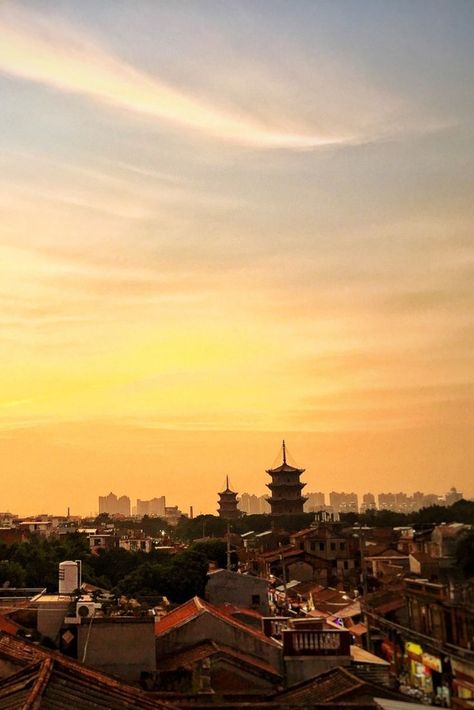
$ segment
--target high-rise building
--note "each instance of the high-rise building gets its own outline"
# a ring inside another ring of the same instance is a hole
[[[229,480],[227,475],[226,480],[226,489],[218,494],[219,498],[218,504],[219,506],[218,513],[219,517],[228,520],[233,520],[239,518],[241,515],[237,505],[237,493],[231,490],[229,486]]]
[[[137,499],[136,511],[137,515],[137,516],[141,517],[147,515],[149,515],[149,505],[150,501],[146,500]]]
[[[266,496],[264,495],[263,495],[258,497],[259,510],[259,514],[268,514],[271,512],[271,508]]]
[[[392,493],[380,493],[378,496],[378,509],[383,510],[396,511],[397,507],[396,495]]]
[[[366,493],[363,495],[362,502],[360,508],[360,512],[364,512],[368,510],[372,510],[376,508],[376,503],[374,494],[370,493]]]
[[[99,496],[99,514],[107,514],[112,515],[117,513],[117,504],[118,500],[116,495],[111,492],[106,496]]]
[[[130,517],[131,510],[130,499],[128,496],[122,496],[118,497],[112,492],[105,496],[99,496],[99,514],[104,513],[111,515],[122,515],[125,517]]]
[[[332,491],[329,495],[330,505],[333,511],[337,513],[358,512],[358,499],[357,494],[353,492],[349,493]]]
[[[455,503],[463,498],[463,494],[462,493],[457,491],[455,487],[453,487],[446,493],[445,498],[445,502],[447,506],[453,505]]]
[[[128,496],[123,495],[118,498],[117,503],[117,514],[122,515],[125,517],[130,517],[131,513],[131,502]]]
[[[304,512],[316,512],[325,509],[325,494],[322,492],[311,492],[307,494],[307,499],[304,505]]]
[[[166,500],[164,495],[158,498],[156,497],[149,500],[143,500],[137,499],[137,504],[136,508],[137,516],[143,516],[145,515],[153,517],[165,517]]]
[[[266,486],[271,490],[271,495],[268,499],[271,509],[271,515],[276,516],[289,515],[303,513],[303,507],[307,497],[302,496],[302,490],[306,484],[300,481],[300,476],[306,470],[290,466],[286,460],[286,450],[285,441],[283,441],[282,454],[283,452],[283,460],[281,465],[273,469],[269,469],[265,472],[271,476],[272,481]]]

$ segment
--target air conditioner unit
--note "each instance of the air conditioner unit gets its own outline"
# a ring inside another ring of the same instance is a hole
[[[79,601],[76,605],[76,616],[80,618],[90,618],[95,616],[97,608],[101,608],[101,605],[90,601]]]

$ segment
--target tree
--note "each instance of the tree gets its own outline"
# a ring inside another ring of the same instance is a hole
[[[26,571],[20,564],[14,561],[4,560],[0,562],[0,586],[6,586],[14,588],[24,587],[26,579]]]

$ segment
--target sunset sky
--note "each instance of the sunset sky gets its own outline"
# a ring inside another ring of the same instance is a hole
[[[0,509],[25,514],[97,511],[97,496],[113,492],[140,499],[166,494],[167,504],[213,512],[227,473],[235,490],[265,493],[266,468],[273,463],[284,436],[310,490],[445,492],[452,485],[474,497],[474,249],[473,234],[474,3],[469,0],[246,0],[30,0],[3,0],[0,6],[0,207],[0,464],[3,482]]]

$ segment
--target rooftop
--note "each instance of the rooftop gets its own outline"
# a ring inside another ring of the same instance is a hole
[[[159,636],[179,627],[193,619],[203,614],[209,614],[227,623],[256,637],[261,641],[279,647],[276,641],[265,636],[262,631],[256,629],[237,619],[234,615],[237,609],[240,613],[250,614],[249,609],[240,609],[231,605],[232,613],[225,607],[219,607],[202,600],[197,596],[163,616],[155,623],[155,634]]]
[[[83,710],[94,710],[99,707],[120,710],[140,709],[169,710],[177,707],[173,704],[162,701],[145,692],[63,656],[59,653],[40,648],[28,642],[0,632],[0,654],[25,666],[16,673],[0,681],[0,707],[13,710],[30,708],[50,710],[64,710],[64,708],[79,708]]]

